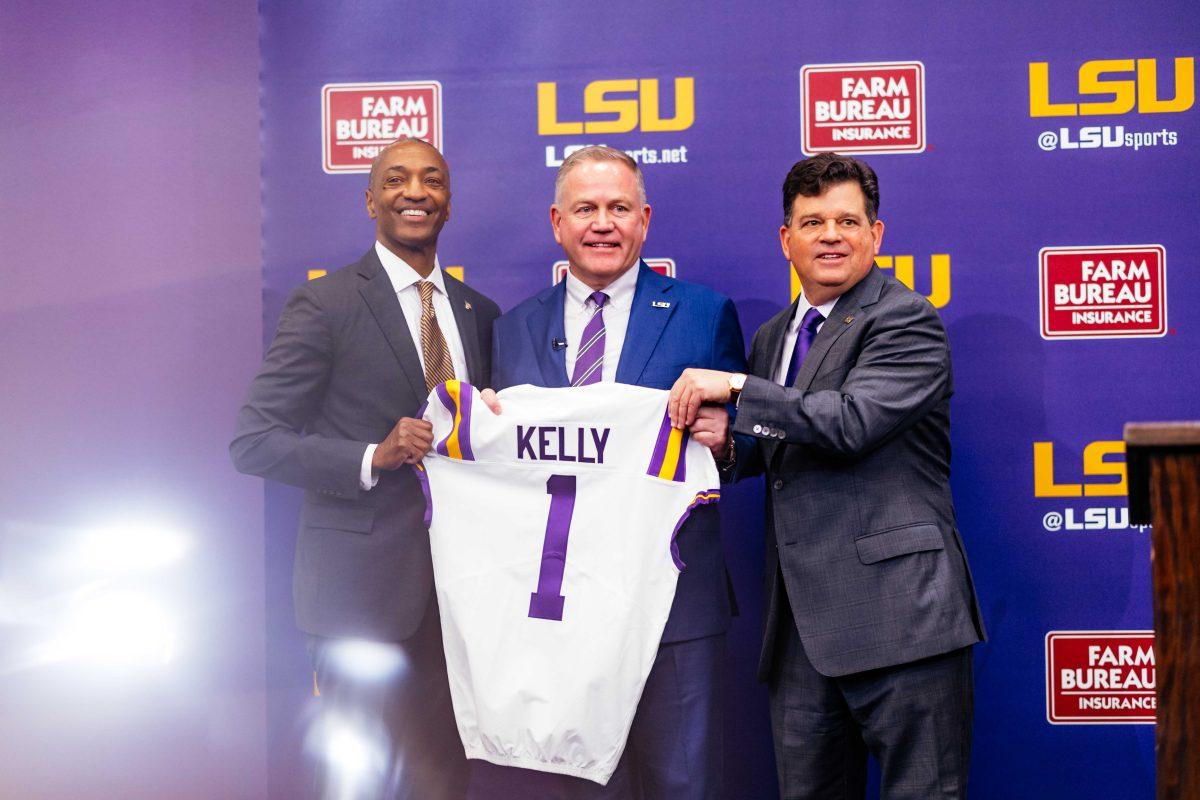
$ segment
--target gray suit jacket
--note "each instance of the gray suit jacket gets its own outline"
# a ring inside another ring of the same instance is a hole
[[[985,635],[955,517],[950,488],[949,400],[952,393],[950,356],[944,328],[934,308],[925,299],[874,267],[865,278],[841,296],[814,341],[792,389],[772,382],[794,306],[775,316],[757,332],[752,346],[748,378],[739,399],[734,431],[739,434],[739,476],[765,469],[767,480],[766,630],[759,665],[760,679],[768,678],[783,595],[775,585],[782,578],[802,643],[814,667],[824,675],[837,676],[914,661],[975,643]]]
[[[427,396],[420,360],[392,284],[372,247],[358,262],[297,287],[288,298],[273,341],[237,419],[236,435],[229,449],[238,470],[305,488],[293,580],[297,625],[308,633],[333,637],[353,636],[385,641],[402,641],[416,630],[432,592],[432,569],[422,490],[410,469],[383,472],[376,487],[368,492],[358,484],[366,444],[382,441],[402,416],[414,416]],[[482,387],[490,385],[491,325],[500,312],[495,303],[446,274],[445,283],[468,366],[470,382]]]

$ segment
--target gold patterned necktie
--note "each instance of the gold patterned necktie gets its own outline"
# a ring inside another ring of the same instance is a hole
[[[453,363],[444,335],[438,323],[432,301],[435,285],[429,281],[422,280],[417,283],[422,303],[422,310],[420,324],[421,343],[427,391],[441,383],[455,378]]]

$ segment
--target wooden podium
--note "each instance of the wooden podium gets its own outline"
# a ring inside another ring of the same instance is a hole
[[[1124,431],[1129,484],[1130,523],[1152,525],[1152,564],[1157,690],[1156,769],[1158,800],[1200,800],[1200,422],[1126,424]]]

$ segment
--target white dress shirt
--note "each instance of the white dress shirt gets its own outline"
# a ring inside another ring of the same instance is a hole
[[[781,355],[781,360],[776,373],[775,382],[784,385],[797,340],[800,326],[807,311],[813,307],[801,293],[798,299],[796,308],[787,329]],[[839,298],[836,297],[816,307],[819,313],[827,320]],[[820,331],[824,324],[824,320],[817,328],[815,333]]]
[[[396,293],[423,370],[425,369],[423,348],[421,344],[420,323],[422,304],[417,283],[422,280],[429,280],[434,286],[432,302],[437,319],[450,352],[456,377],[464,381],[469,379],[463,346],[452,307],[446,291],[443,273],[436,255],[434,267],[429,276],[423,279],[410,265],[377,241],[375,245],[375,251]],[[378,444],[369,444],[364,454],[360,471],[360,486],[368,491],[376,485],[379,477],[371,471],[371,461]]]
[[[610,297],[603,307],[603,318],[605,326],[605,345],[601,376],[602,381],[614,381],[627,329],[640,266],[635,264],[619,277],[601,290]],[[596,307],[589,298],[594,290],[573,275],[568,268],[565,280],[564,326],[567,345],[565,355],[567,378],[571,379],[583,331],[595,312]]]

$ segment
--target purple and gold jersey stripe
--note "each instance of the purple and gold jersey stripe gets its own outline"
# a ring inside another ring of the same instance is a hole
[[[438,443],[436,450],[441,455],[460,460],[474,460],[470,441],[472,390],[471,385],[457,380],[450,380],[438,385],[435,390],[439,399],[453,417],[453,425],[448,435]]]
[[[664,414],[647,474],[656,477],[677,482],[685,481],[686,474],[686,460],[684,456],[690,433],[686,430],[673,428],[668,414]]]

